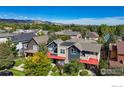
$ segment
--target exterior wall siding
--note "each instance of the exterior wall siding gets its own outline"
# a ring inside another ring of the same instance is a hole
[[[71,60],[76,59],[80,59],[80,52],[76,47],[72,46],[73,47],[68,48],[68,59]],[[73,49],[77,52],[73,54],[72,51],[72,49]]]
[[[58,46],[57,52],[58,50],[58,56],[65,57],[65,61],[63,62],[68,63],[69,62],[68,57],[68,51],[67,47],[62,46]],[[62,49],[66,50],[65,51],[65,53],[63,54],[59,51]]]
[[[51,49],[55,52],[53,53],[57,53],[57,44],[53,42],[54,43],[49,44],[48,49],[48,50]]]
[[[36,45],[38,49],[39,47],[33,39],[28,43],[27,47],[28,45],[28,48],[26,49],[31,50],[33,49],[33,45]]]
[[[119,55],[118,53],[118,62],[123,61],[124,61],[124,55]]]

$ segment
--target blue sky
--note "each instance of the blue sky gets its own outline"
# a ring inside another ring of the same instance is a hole
[[[6,18],[11,19],[9,18],[18,19],[27,19],[42,20],[55,22],[64,23],[71,24],[69,23],[82,24],[107,24],[111,25],[120,24],[124,24],[124,7],[122,6],[109,6],[111,7],[103,6],[70,6],[36,6],[38,7],[34,6],[15,6],[0,6],[0,18]]]

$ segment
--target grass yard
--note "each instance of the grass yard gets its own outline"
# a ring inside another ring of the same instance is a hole
[[[24,72],[16,70],[12,68],[12,69],[9,70],[12,71],[15,77],[16,76],[25,76]]]
[[[16,58],[15,65],[16,66],[18,66],[24,63],[24,58],[18,58],[17,60]]]

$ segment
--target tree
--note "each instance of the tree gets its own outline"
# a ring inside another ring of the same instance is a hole
[[[108,62],[105,60],[101,60],[100,63],[99,67],[100,69],[104,68],[107,69],[108,67]]]
[[[98,34],[102,37],[103,37],[107,34],[111,32],[111,28],[107,25],[105,24],[103,24],[99,26],[99,29]]]
[[[25,62],[25,74],[31,76],[47,76],[52,67],[51,62],[51,61],[48,57],[47,59],[47,55],[43,54],[45,53],[39,52],[35,54],[31,57],[28,57]]]
[[[53,40],[58,39],[57,35],[53,34],[49,36],[48,43],[52,42]]]
[[[84,69],[84,64],[83,63],[79,63],[77,60],[72,60],[72,62],[71,60],[69,64],[65,64],[63,70],[63,74],[71,76],[77,76],[79,72],[79,70]]]
[[[38,32],[37,35],[39,36],[43,36],[46,35],[42,32]]]
[[[0,46],[0,69],[5,69],[10,68],[13,64],[14,63],[13,60],[14,57],[10,47],[7,43],[1,43]]]
[[[48,46],[47,48],[46,44],[41,44],[40,47],[40,52],[44,53],[45,55],[48,51]]]
[[[23,28],[23,29],[27,30],[30,29],[30,24],[25,24]]]
[[[70,39],[70,36],[66,35],[58,35],[57,37],[62,40],[64,41]]]

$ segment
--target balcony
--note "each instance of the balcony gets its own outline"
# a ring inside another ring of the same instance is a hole
[[[98,65],[99,63],[98,59],[96,58],[89,57],[85,57],[81,56],[80,58],[80,62],[83,63],[94,65]]]
[[[48,52],[47,54],[48,58],[56,59],[61,60],[65,60],[65,57],[58,56],[58,55],[59,54],[55,53]]]

